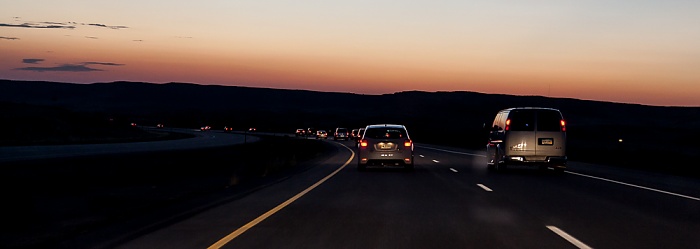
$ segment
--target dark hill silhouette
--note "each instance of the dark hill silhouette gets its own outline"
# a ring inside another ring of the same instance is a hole
[[[481,150],[485,144],[484,124],[489,125],[498,110],[518,106],[540,106],[560,109],[568,123],[569,153],[571,159],[602,162],[639,167],[684,169],[687,165],[697,166],[700,134],[700,107],[667,107],[536,96],[519,96],[470,92],[432,92],[410,91],[378,95],[371,95],[231,86],[201,85],[186,83],[172,83],[162,84],[127,82],[80,84],[49,82],[0,80],[0,102],[63,108],[74,112],[98,114],[103,117],[115,117],[144,125],[163,123],[172,127],[197,127],[208,124],[217,130],[229,125],[241,131],[254,126],[260,131],[293,133],[296,128],[312,127],[331,130],[336,127],[357,128],[376,123],[404,123],[417,143],[435,143]]]

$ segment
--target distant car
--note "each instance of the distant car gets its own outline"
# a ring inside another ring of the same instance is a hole
[[[159,123],[159,124],[156,125],[157,128],[164,128],[164,125]]]
[[[203,131],[207,131],[211,130],[211,127],[209,126],[204,126],[200,127],[200,130]]]
[[[306,134],[306,130],[304,129],[296,129],[295,134],[295,136],[299,137],[301,136],[305,136]]]
[[[224,132],[229,132],[233,131],[233,127],[227,126],[224,127]]]
[[[345,140],[347,141],[349,137],[349,133],[347,128],[340,128],[340,127],[335,129],[333,140]]]
[[[314,128],[307,128],[306,132],[307,136],[312,137],[310,136],[315,136],[317,134],[317,130]]]
[[[358,170],[363,171],[369,166],[386,167],[402,167],[411,171],[414,167],[414,145],[405,126],[396,124],[377,124],[366,126],[362,137],[359,143],[358,154]]]
[[[350,133],[350,137],[354,139],[358,138],[357,137],[357,136],[359,129],[352,129]]]
[[[250,132],[255,132],[257,129],[254,127],[252,127],[247,130]]]
[[[356,145],[359,146],[360,139],[361,139],[364,134],[365,128],[361,128],[359,129],[358,129],[355,139]]]
[[[319,139],[327,139],[328,133],[324,130],[318,130],[316,133],[316,138]]]
[[[132,122],[130,125],[130,126],[135,127],[137,126],[137,124]]]

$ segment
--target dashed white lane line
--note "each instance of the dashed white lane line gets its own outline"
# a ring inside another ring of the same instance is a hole
[[[482,184],[477,184],[477,186],[481,187],[483,189],[488,192],[492,192],[493,190]]]
[[[439,161],[437,160],[431,160],[435,163],[439,163]]]
[[[590,247],[584,243],[578,240],[572,236],[560,229],[554,226],[547,226],[547,228],[568,241],[577,247],[581,249],[592,249],[592,247]]]
[[[483,157],[487,157],[484,155],[469,153],[454,151],[441,149],[430,147],[422,146],[418,146],[416,147],[430,149],[440,151],[452,153],[465,155],[476,156]]]
[[[354,151],[345,145],[341,144],[351,152],[350,158],[340,167],[325,177],[301,192],[284,202],[248,223],[229,234],[212,245],[207,248],[209,249],[220,248],[245,232],[249,229],[253,227],[272,215],[281,210],[287,206],[303,196],[323,183],[335,175],[344,168],[354,159],[355,155]]]
[[[594,179],[606,181],[619,184],[638,188],[653,191],[670,195],[672,195],[689,199],[697,201],[700,201],[700,198],[684,195],[666,191],[651,188],[632,184],[613,180],[608,179],[600,177],[592,176],[574,172],[569,171],[565,171],[565,172],[570,174],[577,175]]]
[[[564,171],[567,173],[586,177],[610,182],[619,184],[638,188],[657,192],[675,196],[686,198],[691,200],[700,201],[700,198],[691,196],[684,195],[666,191],[656,189],[622,182],[608,179],[594,176],[587,175],[569,171]],[[435,150],[451,153],[466,155],[475,156],[485,157],[485,155],[474,154],[448,150],[440,149],[431,147],[421,146],[417,146],[417,147]]]
[[[452,168],[450,168],[450,170],[456,173],[458,172],[456,169]]]
[[[426,156],[422,155],[419,155],[419,157],[424,158]]]

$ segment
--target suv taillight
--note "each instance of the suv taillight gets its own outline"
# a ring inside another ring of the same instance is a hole
[[[412,145],[412,141],[411,140],[407,140],[404,142],[404,146],[406,147],[410,147]]]
[[[368,144],[367,140],[360,140],[360,146],[363,147],[367,147],[368,145]]]
[[[505,129],[507,132],[510,128],[511,119],[510,121],[510,119],[507,119],[505,124],[506,124]]]

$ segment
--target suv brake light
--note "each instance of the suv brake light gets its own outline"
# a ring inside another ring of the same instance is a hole
[[[360,140],[360,146],[363,147],[367,147],[368,145],[368,144],[367,140]]]
[[[404,146],[406,147],[410,147],[412,145],[412,141],[411,140],[407,140],[404,142]]]
[[[510,128],[511,119],[510,121],[510,119],[507,119],[505,124],[506,124],[505,129],[507,132]]]

